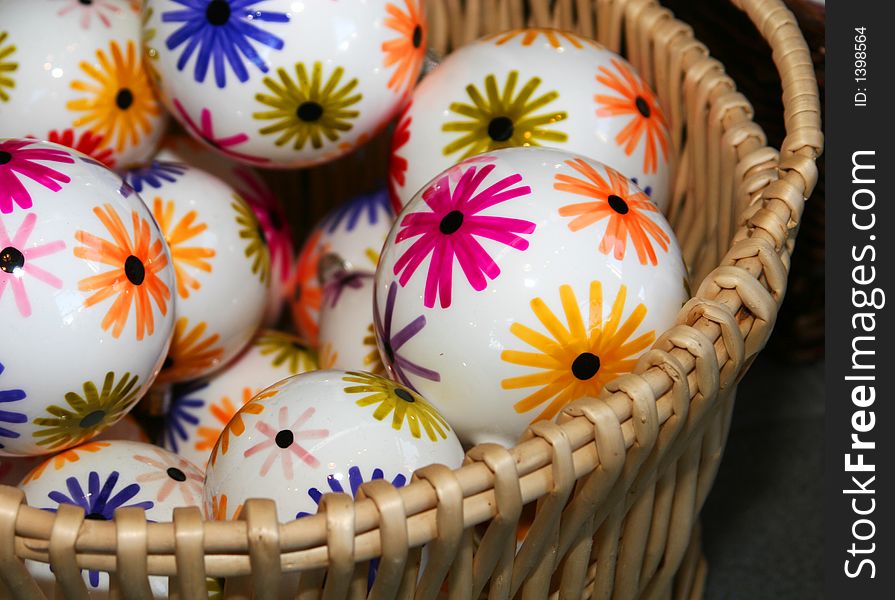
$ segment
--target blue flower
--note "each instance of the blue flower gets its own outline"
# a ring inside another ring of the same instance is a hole
[[[642,190],[647,196],[647,197],[651,197],[652,190],[651,186],[647,185],[644,189],[643,187]],[[640,185],[637,178],[635,177],[634,177],[630,179],[634,184],[640,187]]]
[[[162,22],[181,23],[183,24],[166,39],[166,45],[169,50],[174,50],[186,43],[177,63],[177,68],[182,71],[197,49],[198,53],[194,70],[194,80],[204,83],[210,62],[214,63],[215,82],[220,89],[226,86],[226,63],[241,82],[247,82],[249,75],[243,60],[247,59],[262,72],[268,73],[268,66],[251,41],[280,51],[284,46],[284,40],[256,25],[261,22],[276,23],[288,23],[289,17],[286,13],[258,10],[253,6],[267,0],[171,0],[185,8],[162,13]]]
[[[126,505],[130,507],[139,507],[145,510],[151,509],[155,504],[151,501],[143,501],[130,504],[126,504],[140,492],[140,486],[136,483],[131,483],[111,496],[120,476],[117,471],[112,471],[104,483],[100,488],[100,477],[97,472],[91,471],[88,476],[87,492],[86,494],[77,478],[71,476],[65,480],[69,496],[59,491],[52,491],[47,496],[57,504],[69,504],[80,506],[84,511],[87,519],[100,520],[112,520],[116,509]],[[99,572],[90,570],[89,575],[89,581],[92,587],[99,587]],[[55,507],[46,510],[56,512]]]
[[[153,160],[149,166],[145,167],[132,169],[127,172],[125,176],[125,183],[139,193],[143,192],[144,184],[156,189],[160,188],[165,182],[172,183],[176,181],[178,177],[182,175],[187,171],[188,167],[183,163]]]
[[[0,389],[0,404],[20,401],[26,398],[26,393],[20,389]],[[24,423],[28,420],[26,415],[18,412],[5,410],[0,409],[0,423],[4,423],[19,424]],[[17,432],[0,426],[0,438],[16,439],[21,435]],[[0,375],[4,372],[5,368],[0,362]],[[4,444],[0,441],[0,449],[5,448]]]
[[[395,216],[386,188],[383,188],[375,192],[358,196],[341,205],[332,211],[325,218],[323,222],[327,229],[327,233],[333,233],[343,222],[347,220],[346,228],[349,232],[354,230],[362,216],[366,213],[366,220],[368,224],[373,225],[378,224],[381,212],[383,218],[389,221],[394,220]]]
[[[209,383],[205,381],[195,381],[184,384],[174,386],[172,392],[172,401],[166,417],[165,426],[165,448],[175,453],[179,452],[179,444],[188,440],[188,434],[186,430],[186,425],[197,426],[200,419],[193,413],[205,406],[205,400],[190,396],[208,387]]]

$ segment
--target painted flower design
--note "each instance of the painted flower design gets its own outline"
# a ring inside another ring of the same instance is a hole
[[[82,386],[83,392],[67,392],[64,397],[66,406],[49,405],[45,411],[53,416],[35,418],[33,422],[40,428],[33,432],[37,445],[52,449],[74,446],[92,438],[122,418],[139,398],[142,390],[138,383],[138,376],[125,372],[118,381],[112,371],[106,373],[100,390],[93,381],[86,381]]]
[[[368,348],[368,352],[363,356],[363,364],[366,371],[376,375],[385,376],[386,370],[379,353],[374,330],[374,325],[372,322],[367,329],[367,333],[362,340],[363,347]]]
[[[218,88],[225,88],[227,81],[227,67],[240,82],[246,82],[249,77],[247,62],[262,72],[268,72],[268,66],[263,56],[266,52],[265,48],[280,50],[285,46],[282,39],[259,25],[266,23],[289,23],[289,15],[281,12],[262,10],[260,6],[267,0],[171,0],[183,8],[162,12],[161,17],[162,23],[178,23],[182,24],[165,41],[167,49],[173,51],[184,45],[177,62],[177,69],[183,71],[192,57],[197,54],[192,76],[198,82],[205,82],[209,67],[213,65],[215,82]]]
[[[609,317],[603,318],[603,290],[600,281],[593,281],[590,286],[588,322],[584,322],[572,286],[562,285],[559,290],[565,325],[541,298],[532,299],[531,306],[534,314],[548,335],[517,322],[510,327],[511,334],[535,350],[504,350],[500,357],[506,362],[535,370],[533,373],[505,379],[501,383],[503,390],[536,389],[513,405],[517,413],[525,413],[547,404],[533,421],[551,419],[568,403],[585,396],[597,396],[605,384],[621,374],[630,372],[636,364],[636,357],[649,348],[656,338],[655,331],[649,331],[630,339],[647,315],[647,307],[640,303],[625,317],[627,288],[622,285],[612,304]]]
[[[181,122],[196,138],[200,139],[223,154],[240,161],[261,164],[269,162],[268,158],[255,156],[237,151],[233,148],[249,141],[249,135],[242,133],[227,135],[220,135],[215,132],[212,112],[207,108],[202,108],[198,122],[188,113],[183,105],[176,97],[172,101],[177,112],[181,118]]]
[[[432,210],[428,212],[415,212],[407,214],[402,218],[395,240],[396,245],[415,238],[414,242],[404,250],[394,266],[394,275],[399,276],[400,286],[405,286],[423,261],[431,256],[425,286],[424,303],[427,308],[433,308],[438,295],[442,309],[451,305],[453,267],[456,259],[473,290],[482,291],[487,287],[487,279],[494,280],[500,273],[500,268],[478,239],[485,238],[521,251],[528,248],[528,241],[519,234],[533,234],[536,225],[532,222],[513,218],[478,214],[487,209],[531,193],[530,187],[525,185],[514,186],[522,181],[521,173],[507,176],[483,189],[479,189],[494,169],[494,164],[479,169],[473,165],[466,170],[452,192],[448,176],[443,176],[423,192],[423,200]]]
[[[208,387],[208,381],[193,381],[172,387],[172,398],[170,406],[166,414],[164,437],[164,447],[175,453],[179,453],[181,444],[188,440],[187,427],[194,427],[198,425],[200,420],[198,414],[205,405],[205,400],[197,395]]]
[[[160,197],[154,197],[152,211],[163,236],[168,244],[174,268],[178,295],[181,298],[188,298],[191,292],[201,289],[201,283],[192,273],[197,272],[212,273],[212,265],[210,261],[216,254],[215,249],[198,246],[187,245],[189,241],[207,231],[207,223],[197,221],[197,214],[195,210],[190,210],[175,222],[175,203],[171,201],[164,202]]]
[[[5,102],[9,101],[9,95],[7,90],[12,90],[15,86],[15,82],[11,74],[18,70],[19,64],[10,59],[16,51],[16,46],[7,42],[8,32],[2,31],[0,34],[0,101]]]
[[[62,145],[73,149],[89,156],[110,168],[114,168],[116,163],[112,149],[108,148],[102,135],[97,134],[89,130],[84,130],[77,139],[74,129],[69,128],[59,132],[55,130],[50,131],[47,137],[48,141]]]
[[[560,96],[555,90],[534,98],[533,97],[542,80],[537,77],[530,78],[516,94],[516,88],[519,77],[518,71],[509,71],[503,88],[499,89],[496,77],[489,74],[484,81],[485,97],[472,83],[465,88],[472,104],[455,102],[450,104],[449,110],[466,119],[444,123],[441,131],[462,134],[444,148],[443,153],[447,156],[463,151],[462,158],[505,147],[538,146],[542,143],[561,143],[567,141],[567,135],[551,127],[568,117],[566,112],[546,108]],[[542,109],[546,111],[535,114]]]
[[[271,266],[279,269],[278,277],[282,280],[286,280],[289,274],[293,257],[293,247],[291,227],[282,205],[270,189],[253,173],[246,167],[236,167],[232,172],[240,182],[238,188],[239,196],[251,207],[263,233],[270,254]]]
[[[154,331],[154,303],[161,315],[167,315],[171,292],[158,274],[169,264],[161,238],[152,239],[152,226],[149,221],[139,216],[136,210],[131,211],[133,236],[132,238],[112,204],[106,204],[101,207],[94,208],[94,213],[110,234],[111,241],[83,230],[77,231],[75,237],[83,246],[75,247],[74,255],[90,262],[111,266],[111,270],[80,280],[78,287],[82,292],[94,292],[85,301],[84,306],[90,308],[115,296],[102,321],[102,328],[107,331],[110,327],[114,338],[120,337],[128,320],[133,304],[135,308],[136,326],[136,339],[141,341],[146,333],[152,335]]]
[[[293,479],[294,474],[293,465],[293,457],[312,467],[320,466],[318,459],[300,443],[309,440],[317,440],[324,439],[329,436],[329,430],[320,428],[312,429],[302,429],[312,419],[315,412],[315,407],[307,407],[290,425],[289,410],[287,406],[280,406],[277,417],[277,428],[263,421],[256,422],[255,426],[259,433],[267,439],[247,449],[243,454],[247,458],[266,451],[267,455],[260,469],[260,476],[266,476],[275,462],[279,460],[281,464],[283,478],[289,481]]]
[[[369,280],[373,278],[373,273],[341,270],[333,276],[331,280],[324,286],[324,298],[331,308],[336,306],[341,298],[342,293],[348,288],[357,290],[363,287],[364,280]]]
[[[406,185],[406,175],[409,164],[407,159],[400,154],[401,150],[408,142],[410,138],[410,129],[413,119],[410,113],[412,106],[412,99],[404,108],[399,116],[391,141],[389,164],[389,192],[393,213],[399,214],[403,206],[398,190]]]
[[[186,317],[179,317],[175,323],[174,332],[168,354],[159,377],[161,381],[181,381],[192,379],[210,371],[220,362],[223,355],[223,349],[220,345],[220,334],[212,333],[206,336],[207,322],[201,321],[191,327],[189,321]]]
[[[160,188],[167,183],[174,183],[183,175],[187,172],[188,166],[183,163],[171,161],[162,161],[154,160],[147,166],[128,170],[124,177],[125,181],[138,193],[143,193],[147,186],[156,189]]]
[[[239,229],[239,238],[248,241],[243,253],[251,263],[252,273],[258,276],[262,283],[269,284],[271,266],[270,261],[270,252],[267,246],[267,238],[253,211],[242,198],[234,193],[231,207],[236,213],[235,219]]]
[[[385,378],[366,373],[349,371],[342,379],[351,385],[343,390],[348,394],[368,394],[355,402],[359,407],[376,406],[372,416],[381,422],[391,415],[391,427],[396,430],[403,430],[405,419],[412,437],[420,439],[423,430],[429,440],[435,442],[440,438],[446,439],[449,426],[442,416],[425,400],[417,393]]]
[[[96,58],[99,68],[86,61],[80,62],[80,68],[90,80],[86,81],[78,79],[72,81],[71,88],[77,92],[83,92],[85,96],[67,102],[66,109],[82,114],[73,121],[74,128],[88,127],[95,133],[102,136],[106,144],[113,145],[117,152],[138,144],[141,136],[149,133],[153,127],[153,119],[161,115],[161,110],[154,96],[134,42],[129,40],[123,53],[117,42],[113,41],[110,45],[108,56],[103,50],[96,50]]]
[[[541,38],[552,47],[556,49],[563,49],[567,44],[577,49],[583,49],[585,45],[600,48],[600,44],[591,39],[580,37],[569,32],[556,29],[544,28],[524,28],[493,34],[483,39],[488,40],[493,40],[496,45],[500,46],[521,37],[521,46],[529,46]]]
[[[245,424],[242,417],[247,414],[258,415],[264,411],[264,404],[257,402],[251,402],[252,398],[249,394],[247,398],[248,387],[243,389],[243,407],[234,410],[232,403],[228,397],[224,397],[210,409],[212,413],[220,423],[225,415],[228,421],[224,423],[224,428],[219,434],[212,450],[209,462],[214,466],[219,452],[225,456],[229,450],[230,436],[239,437],[245,432]]]
[[[240,409],[251,401],[256,393],[250,388],[244,386],[240,405],[235,403],[227,396],[222,396],[219,401],[212,403],[209,407],[209,411],[215,420],[214,426],[206,425],[200,426],[197,430],[198,439],[195,443],[195,449],[199,451],[211,451],[224,430]],[[237,437],[243,433],[244,426],[240,417],[239,433],[233,432]],[[249,410],[249,414],[260,414],[255,412]],[[222,451],[225,455],[228,448]]]
[[[321,370],[334,368],[338,360],[338,352],[335,351],[331,343],[328,342],[321,345],[319,351],[318,363]]]
[[[640,263],[656,265],[658,261],[654,243],[664,251],[668,252],[670,237],[648,214],[658,213],[660,209],[643,193],[635,189],[629,190],[628,178],[609,167],[604,167],[608,176],[608,183],[595,168],[582,159],[572,159],[564,163],[585,177],[581,178],[560,173],[556,174],[554,186],[556,190],[587,197],[588,201],[564,206],[559,209],[559,215],[573,218],[569,223],[569,228],[573,233],[608,218],[608,222],[598,249],[604,254],[612,254],[615,259],[621,260],[625,258],[629,238]]]
[[[422,330],[426,324],[426,319],[425,315],[420,315],[396,332],[393,332],[393,320],[398,288],[397,282],[392,281],[389,288],[384,309],[381,315],[378,304],[374,295],[374,327],[385,358],[385,365],[390,371],[394,378],[406,386],[416,390],[409,378],[409,374],[436,382],[441,380],[440,373],[421,366],[401,354],[401,348]]]
[[[317,266],[322,255],[328,251],[329,247],[326,243],[321,244],[322,230],[318,230],[312,232],[301,252],[297,261],[293,284],[291,306],[295,325],[304,338],[311,344],[316,344],[319,331],[318,318],[323,299],[323,290],[317,276]]]
[[[390,222],[394,220],[395,214],[391,207],[387,193],[383,188],[372,193],[360,195],[342,204],[330,212],[321,223],[321,227],[330,235],[343,226],[347,232],[353,232],[359,224],[370,225],[376,225],[381,222]]]
[[[143,64],[149,75],[150,79],[153,84],[159,84],[162,79],[157,67],[157,62],[159,58],[159,53],[154,44],[157,31],[155,27],[149,26],[154,14],[154,8],[148,5],[143,11],[141,21],[141,38],[142,50],[144,59]]]
[[[8,286],[21,317],[29,317],[32,313],[31,305],[25,284],[29,280],[35,280],[56,289],[61,289],[63,284],[59,277],[39,266],[40,259],[59,252],[66,248],[63,240],[50,241],[28,247],[28,240],[32,237],[37,220],[37,214],[32,212],[27,214],[15,234],[10,237],[2,218],[0,218],[0,299],[1,301]],[[43,239],[41,235],[37,239]]]
[[[292,375],[316,369],[317,367],[313,352],[299,337],[276,331],[266,331],[259,336],[254,344],[262,356],[267,356],[271,358],[271,366],[275,368],[285,367]]]
[[[387,17],[384,22],[385,26],[396,32],[397,36],[382,43],[382,50],[385,54],[384,66],[386,69],[395,68],[386,86],[405,95],[410,93],[419,76],[426,50],[427,33],[419,0],[403,0],[406,11],[399,6],[390,2],[386,4]]]
[[[90,441],[59,453],[46,460],[36,467],[23,479],[22,483],[26,484],[41,477],[48,467],[52,466],[56,472],[64,468],[70,463],[75,463],[81,460],[81,452],[95,453],[110,445],[110,442],[100,441]]]
[[[26,423],[28,419],[26,415],[10,409],[10,403],[19,402],[26,399],[27,395],[23,389],[6,389],[0,388],[0,449],[4,448],[3,438],[10,439],[15,439],[20,437],[20,433],[11,429],[7,429],[7,424],[12,425]],[[5,369],[4,365],[0,362],[0,375],[2,375]]]
[[[211,496],[211,506],[207,506],[207,513],[215,520],[234,520],[239,518],[243,505],[239,503],[235,508],[232,515],[229,513],[228,506],[229,503],[227,494],[225,494]]]
[[[147,500],[142,500],[139,496],[141,489],[138,483],[130,483],[116,490],[120,477],[119,471],[112,471],[101,484],[100,474],[94,470],[88,473],[86,491],[77,477],[70,477],[66,479],[67,495],[62,491],[51,491],[48,495],[49,499],[57,504],[70,504],[81,507],[84,511],[87,519],[96,520],[112,520],[116,509],[123,507],[137,507],[146,510],[153,508],[154,502]],[[99,586],[99,571],[89,571],[89,583],[94,588]],[[57,508],[48,508],[52,512],[56,512]]]
[[[19,176],[27,178],[54,192],[58,192],[64,184],[69,183],[71,178],[63,173],[36,161],[73,164],[74,160],[70,154],[64,150],[44,147],[30,148],[37,140],[17,139],[0,140],[0,214],[10,214],[16,205],[23,209],[31,209],[32,199]]]
[[[385,479],[384,472],[381,468],[375,467],[369,477],[365,478],[359,467],[353,466],[348,469],[348,478],[347,487],[343,485],[342,481],[332,474],[327,475],[326,480],[326,485],[329,489],[321,490],[315,487],[309,488],[307,494],[318,506],[325,493],[346,493],[355,498],[361,485],[366,482]],[[407,478],[404,474],[398,473],[389,482],[396,488],[402,488],[407,482]],[[302,518],[311,514],[303,511],[296,514],[296,518]]]
[[[81,28],[85,30],[89,30],[94,19],[107,28],[111,27],[110,15],[118,15],[121,11],[121,6],[108,0],[64,0],[65,5],[57,11],[57,15],[62,16],[72,14],[77,17]]]
[[[314,150],[322,147],[324,137],[331,142],[337,142],[342,134],[349,131],[354,127],[351,121],[359,116],[359,111],[348,109],[362,99],[362,94],[354,93],[359,81],[355,77],[342,84],[345,71],[342,67],[336,67],[324,82],[323,65],[318,61],[313,64],[310,74],[304,63],[296,63],[294,80],[283,67],[277,70],[278,81],[271,77],[265,77],[263,83],[273,95],[258,93],[255,97],[259,103],[268,106],[270,110],[252,113],[253,118],[260,120],[271,120],[275,122],[258,130],[263,135],[279,134],[274,143],[278,146],[289,144],[296,150],[303,150],[309,141]]]
[[[151,448],[154,456],[134,455],[133,459],[148,466],[152,469],[135,477],[135,481],[145,487],[148,483],[158,487],[156,498],[156,502],[164,502],[173,492],[177,492],[183,505],[199,505],[202,499],[204,478],[202,473],[191,463],[176,455],[157,448]]]
[[[643,168],[646,173],[656,173],[658,165],[657,154],[659,148],[664,161],[668,154],[668,139],[667,122],[655,96],[649,86],[620,61],[614,57],[611,62],[615,72],[602,65],[596,77],[597,81],[615,91],[619,96],[600,94],[595,95],[595,100],[599,107],[597,111],[597,116],[631,116],[630,120],[616,136],[616,143],[624,147],[625,153],[630,156],[644,138],[645,148]]]

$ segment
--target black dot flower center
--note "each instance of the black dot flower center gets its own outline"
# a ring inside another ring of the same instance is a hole
[[[218,26],[224,25],[228,22],[231,15],[231,8],[229,4],[226,0],[213,0],[207,5],[206,12],[206,19],[211,25]]]
[[[186,481],[186,477],[185,473],[181,470],[175,467],[169,467],[166,472],[169,478],[178,482],[182,482]]]
[[[0,151],[0,165],[9,163],[12,159],[12,154],[8,152],[4,151]]]
[[[275,441],[276,445],[280,448],[285,449],[292,445],[294,441],[294,435],[292,431],[288,430],[282,430],[277,433],[275,437]]]
[[[617,195],[608,195],[608,202],[611,209],[620,214],[623,215],[627,214],[630,211],[628,205],[624,199]]]
[[[23,253],[15,247],[5,247],[0,253],[0,270],[10,274],[24,266],[25,260]]]
[[[577,356],[573,362],[571,369],[574,376],[580,380],[588,380],[596,375],[600,368],[600,358],[590,352],[584,352]]]
[[[641,96],[637,96],[635,100],[635,105],[639,113],[645,118],[650,118],[651,114],[651,110],[648,102]]]
[[[86,520],[108,521],[107,517],[102,514],[94,512],[92,512],[84,516]]]
[[[103,420],[106,415],[105,411],[101,410],[95,410],[82,418],[79,424],[80,428],[87,428],[92,427],[98,424]]]
[[[83,5],[88,6],[92,4],[93,0],[79,0],[79,3]]]
[[[400,388],[395,388],[395,395],[400,399],[406,402],[412,403],[415,401],[411,393],[404,389]]]
[[[488,126],[488,134],[491,139],[498,142],[503,142],[509,140],[512,136],[514,132],[514,127],[513,122],[509,117],[503,116],[492,118]]]
[[[142,262],[135,255],[130,255],[126,260],[124,266],[125,275],[130,282],[134,285],[141,285],[145,278],[145,268]]]
[[[311,101],[306,101],[299,105],[296,111],[296,114],[299,119],[305,122],[317,122],[323,115],[324,109],[319,103]]]
[[[133,93],[127,88],[123,88],[118,91],[115,98],[115,102],[119,109],[126,110],[131,107],[134,101]]]
[[[439,228],[442,234],[449,235],[455,233],[462,226],[464,218],[463,213],[458,210],[453,210],[444,216],[439,224]]]
[[[422,42],[423,31],[421,25],[416,25],[413,31],[412,38],[412,43],[414,48],[419,48]]]

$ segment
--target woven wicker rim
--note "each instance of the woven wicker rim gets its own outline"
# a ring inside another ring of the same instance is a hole
[[[398,491],[379,481],[364,485],[356,502],[339,495],[326,495],[317,515],[279,525],[272,500],[248,501],[239,521],[203,521],[198,508],[177,509],[172,523],[147,523],[140,509],[119,509],[114,522],[85,521],[81,510],[62,506],[56,515],[26,506],[20,489],[0,486],[0,577],[15,597],[41,597],[20,558],[52,563],[60,587],[81,598],[80,567],[117,572],[113,580],[133,582],[130,593],[148,598],[147,574],[178,576],[183,597],[198,597],[206,576],[235,577],[252,574],[255,590],[275,590],[291,572],[330,568],[324,597],[339,597],[346,591],[356,562],[383,556],[375,592],[384,597],[397,595],[408,550],[430,542],[430,561],[416,589],[419,597],[435,597],[452,561],[448,557],[464,551],[469,527],[491,520],[471,573],[451,573],[450,581],[469,580],[471,587],[455,586],[478,595],[490,578],[503,574],[507,592],[514,592],[538,567],[540,554],[562,518],[562,531],[553,542],[561,557],[577,542],[572,532],[603,518],[618,505],[630,509],[639,482],[648,481],[680,455],[719,394],[730,394],[767,339],[785,290],[789,261],[804,203],[817,181],[815,161],[823,146],[816,78],[806,45],[793,16],[779,0],[731,0],[746,12],[770,45],[782,82],[787,136],[779,152],[767,147],[761,130],[751,120],[751,107],[689,29],[653,0],[556,0],[531,0],[531,25],[573,29],[618,51],[623,32],[633,40],[632,21],[651,25],[651,40],[627,45],[627,56],[636,67],[661,48],[669,49],[669,71],[687,73],[681,81],[659,71],[651,82],[663,98],[697,95],[707,112],[683,115],[676,102],[670,108],[673,144],[679,152],[684,142],[681,124],[686,120],[692,136],[697,128],[721,126],[716,136],[735,148],[735,173],[718,163],[721,153],[704,148],[677,155],[704,165],[710,174],[695,193],[709,194],[734,181],[739,210],[734,214],[689,214],[686,204],[672,204],[670,219],[698,228],[719,228],[721,241],[706,248],[684,247],[685,254],[698,257],[693,266],[700,288],[679,314],[678,325],[662,335],[632,373],[609,383],[599,399],[582,400],[566,408],[557,422],[533,425],[525,441],[511,449],[485,444],[470,450],[465,466],[455,471],[436,466],[419,470],[410,484]],[[439,52],[470,42],[486,31],[522,26],[522,0],[431,0],[431,43]],[[505,573],[500,558],[525,503],[541,501],[526,545]],[[673,449],[661,457],[649,453],[658,441],[667,440]],[[703,500],[712,478],[696,492]],[[466,24],[448,30],[447,20]],[[575,499],[566,504],[578,481]],[[689,190],[676,189],[676,199]]]

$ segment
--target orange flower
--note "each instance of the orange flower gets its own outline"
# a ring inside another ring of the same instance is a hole
[[[338,359],[338,352],[335,351],[331,343],[327,342],[321,346],[319,351],[318,364],[320,370],[333,369]]]
[[[581,37],[565,31],[547,28],[524,28],[493,34],[485,38],[486,41],[495,40],[495,45],[502,45],[522,35],[521,45],[526,46],[530,46],[539,36],[543,35],[551,46],[556,49],[561,49],[563,46],[562,40],[566,41],[578,50],[584,48],[584,44],[600,48],[600,44],[593,40]]]
[[[235,406],[228,396],[223,396],[219,403],[213,403],[209,409],[212,415],[216,419],[217,423],[215,427],[203,426],[199,427],[197,432],[201,439],[195,443],[195,450],[205,451],[213,449],[216,442],[221,433],[233,417],[238,411],[239,407]],[[251,389],[246,387],[242,392],[242,401],[241,406],[246,404],[251,400],[254,395]],[[240,434],[245,429],[240,416]]]
[[[48,459],[39,465],[28,474],[24,479],[22,484],[26,484],[32,481],[40,478],[48,466],[52,464],[55,470],[58,471],[64,467],[67,463],[74,463],[80,460],[79,452],[89,452],[94,453],[111,444],[109,442],[99,441],[91,441],[67,450],[56,455]]]
[[[187,271],[187,267],[210,273],[213,269],[207,259],[214,257],[216,253],[214,249],[194,246],[185,248],[184,243],[207,230],[207,223],[195,223],[197,213],[193,210],[187,212],[174,226],[174,201],[165,202],[159,197],[155,197],[153,204],[153,214],[169,246],[175,271],[178,295],[182,298],[187,298],[191,290],[198,290],[201,286],[200,282]]]
[[[322,230],[317,230],[311,234],[299,256],[293,281],[293,287],[291,305],[294,323],[299,332],[312,346],[316,345],[319,330],[318,323],[318,316],[322,302],[323,294],[318,278],[317,266],[320,258],[328,249],[328,244],[320,244]]]
[[[113,270],[83,279],[79,283],[80,291],[96,292],[85,301],[85,306],[90,307],[117,295],[102,321],[102,329],[112,328],[113,337],[118,338],[126,325],[132,304],[136,304],[136,340],[142,340],[145,332],[152,336],[154,329],[154,320],[150,297],[154,300],[162,315],[167,315],[167,302],[171,297],[170,290],[157,274],[169,264],[161,238],[153,240],[150,222],[140,217],[135,209],[131,212],[134,237],[132,241],[121,219],[111,204],[106,204],[102,207],[96,207],[93,211],[112,236],[111,242],[80,229],[74,237],[85,246],[75,248],[74,254],[80,258],[113,266]]]
[[[262,413],[264,409],[264,405],[258,402],[247,401],[246,404],[229,419],[228,423],[221,433],[212,451],[210,459],[211,464],[214,465],[216,461],[219,449],[222,454],[226,454],[229,449],[230,436],[231,432],[235,437],[241,436],[245,431],[245,425],[243,419],[243,414],[251,414],[256,415]],[[255,399],[262,399],[262,395],[267,394],[265,397],[269,397],[275,394],[263,392]]]
[[[412,89],[418,78],[426,50],[426,29],[418,0],[403,0],[407,9],[406,13],[392,3],[386,3],[386,11],[390,15],[384,22],[386,26],[397,32],[399,36],[383,42],[381,48],[386,54],[384,65],[388,69],[397,63],[397,67],[386,85],[390,89],[403,89],[403,94],[408,94]]]
[[[208,325],[204,322],[200,322],[188,332],[189,322],[186,317],[180,317],[175,324],[174,332],[171,344],[163,369],[158,378],[159,382],[182,381],[196,378],[207,373],[219,363],[223,354],[223,348],[216,346],[220,339],[220,335],[216,333],[202,339]]]
[[[214,520],[229,520],[232,518],[228,516],[228,498],[226,494],[223,494],[219,496],[213,494],[211,501],[211,506],[208,512]],[[243,505],[239,504],[236,508],[232,517],[234,520],[239,518]]]
[[[616,142],[624,147],[625,154],[631,155],[645,133],[646,147],[644,159],[644,171],[654,174],[657,170],[657,142],[661,148],[663,159],[668,155],[668,140],[667,123],[657,100],[648,85],[618,60],[613,58],[611,62],[621,76],[615,74],[601,65],[596,80],[619,93],[621,97],[598,94],[594,98],[601,107],[597,111],[597,116],[614,116],[631,115],[632,119],[627,124],[616,136]]]
[[[670,237],[659,225],[645,214],[649,212],[658,213],[658,209],[642,191],[629,195],[628,180],[613,168],[605,167],[611,183],[606,182],[591,165],[581,159],[565,160],[566,164],[585,176],[586,180],[563,174],[556,174],[554,188],[557,190],[590,197],[593,201],[563,206],[559,210],[560,216],[576,216],[569,224],[570,231],[575,232],[608,217],[609,221],[599,247],[601,253],[608,254],[612,250],[615,258],[620,260],[625,257],[627,241],[630,237],[641,264],[647,264],[647,258],[653,266],[657,264],[657,255],[650,240],[651,236],[664,251],[668,250]]]

